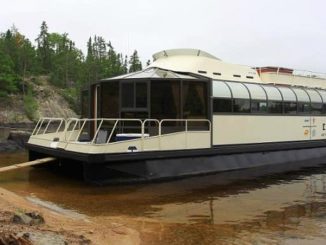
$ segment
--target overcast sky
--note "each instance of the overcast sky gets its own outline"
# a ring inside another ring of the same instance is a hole
[[[77,47],[85,51],[88,38],[96,34],[104,37],[107,41],[111,41],[117,51],[130,55],[136,48],[143,61],[150,59],[152,54],[165,49],[178,48],[194,48],[204,50],[228,62],[254,66],[275,65],[326,73],[326,0],[171,0],[46,0],[0,0],[0,32],[4,32],[14,24],[20,32],[32,41],[37,37],[42,20],[47,22],[50,32],[69,33],[70,38],[76,42]]]

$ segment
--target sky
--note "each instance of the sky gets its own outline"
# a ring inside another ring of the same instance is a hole
[[[23,34],[33,42],[38,35],[42,21],[46,21],[50,32],[67,33],[80,49],[86,52],[86,42],[90,36],[99,35],[111,42],[116,51],[130,55],[136,48],[143,62],[151,58],[152,54],[161,50],[177,48],[194,48],[206,51],[226,62],[254,66],[266,66],[270,65],[326,73],[326,0],[175,0],[50,0],[0,0],[0,32],[4,32],[13,25]]]

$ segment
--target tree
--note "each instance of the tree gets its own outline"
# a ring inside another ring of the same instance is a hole
[[[142,70],[142,64],[139,59],[138,54],[136,49],[130,58],[129,62],[130,66],[129,68],[129,72],[133,72],[137,71]]]
[[[41,25],[40,32],[40,33],[36,39],[35,41],[37,42],[37,55],[41,65],[42,69],[42,70],[44,73],[48,73],[50,72],[52,67],[50,42],[49,39],[48,27],[45,21],[43,21]]]
[[[79,82],[81,75],[81,69],[82,63],[84,58],[81,51],[75,47],[74,42],[68,38],[68,33],[61,34],[55,33],[50,33],[48,38],[49,42],[49,46],[52,54],[52,61],[51,78],[51,82],[55,85],[62,87],[70,87],[75,84]]]
[[[15,73],[14,68],[14,64],[11,59],[9,55],[6,54],[0,50],[0,97],[5,97],[10,93],[12,93],[17,91],[17,76]]]

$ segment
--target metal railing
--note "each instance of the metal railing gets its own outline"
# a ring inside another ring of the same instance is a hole
[[[260,75],[265,72],[268,73],[273,73],[277,75],[277,76],[282,75],[286,75],[296,77],[294,76],[299,76],[309,78],[326,79],[326,73],[316,72],[306,70],[290,69],[282,67],[259,67],[260,68],[256,68],[256,69]],[[284,70],[288,70],[288,72],[283,72]],[[264,69],[268,69],[266,70],[268,71],[264,71]],[[268,68],[270,69],[269,71]]]
[[[49,118],[45,117],[39,119],[32,133],[32,135],[37,135],[49,133],[57,133],[65,130],[66,120],[62,118]]]
[[[66,120],[62,118],[41,118],[36,125],[31,136],[44,135],[50,133],[61,133],[60,140],[67,143],[72,142],[87,142],[93,144],[108,144],[116,141],[112,138],[115,137],[119,134],[127,133],[138,134],[137,137],[143,139],[150,136],[160,136],[176,132],[201,131],[211,131],[211,122],[206,119],[165,119],[161,120],[155,119],[145,119],[147,120],[135,119],[109,118],[90,119],[84,118],[83,119],[71,118]],[[151,128],[157,128],[157,133],[149,132]],[[172,124],[175,123],[175,126],[167,126],[168,123]],[[192,124],[204,124],[198,126],[190,125]],[[152,122],[157,126],[151,126]],[[104,131],[106,135],[102,135]],[[98,138],[102,137],[102,141]],[[127,124],[134,124],[132,125],[125,125]],[[195,129],[191,129],[192,126]]]

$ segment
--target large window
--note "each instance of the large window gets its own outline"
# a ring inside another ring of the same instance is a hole
[[[119,86],[118,82],[108,82],[102,84],[101,95],[102,93],[101,100],[101,117],[106,118],[118,118],[119,116]]]
[[[180,81],[151,81],[151,118],[160,119],[169,118],[173,119],[174,118],[181,118],[180,94]]]
[[[183,81],[183,92],[182,90],[183,96],[183,118],[206,118],[207,116],[207,86],[206,82],[192,81]]]
[[[147,109],[147,98],[148,100],[147,91],[147,82],[127,82],[123,81],[122,83],[121,81],[121,99],[122,109],[128,109],[126,110],[135,109]]]

